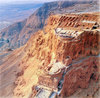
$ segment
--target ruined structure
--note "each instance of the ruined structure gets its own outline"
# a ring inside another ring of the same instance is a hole
[[[59,80],[56,78],[55,78],[48,76],[41,76],[40,75],[39,80],[38,84],[39,82],[39,87],[49,90],[52,90],[57,91],[57,88]]]
[[[48,92],[48,94],[44,96],[53,96],[53,95],[64,98],[73,94],[80,89],[87,88],[90,84],[91,83],[98,83],[99,81],[100,70],[99,66],[100,54],[100,42],[99,38],[100,34],[100,29],[99,14],[97,13],[86,13],[84,14],[72,14],[58,15],[50,16],[47,24],[42,31],[38,31],[37,33],[33,35],[26,45],[28,48],[26,55],[23,60],[20,66],[24,69],[25,67],[24,74],[17,79],[19,79],[16,87],[14,93],[14,95],[18,95],[21,91],[24,95],[26,94],[29,98],[28,94],[33,93],[35,93],[36,91],[33,92],[32,89],[33,86],[37,86],[43,90],[38,94],[44,95],[44,93]],[[22,79],[26,79],[25,82],[24,86],[19,84],[22,80]],[[31,90],[25,91],[22,90],[26,88],[28,88]],[[86,95],[81,95],[84,97],[89,96],[89,94],[84,94]],[[98,91],[99,87],[100,86],[95,86],[98,88],[96,88]],[[93,92],[92,96],[96,96]],[[37,98],[40,95],[36,95]]]
[[[93,31],[93,30],[98,28],[99,26],[98,22],[97,24],[98,17],[97,19],[98,16],[97,15],[83,14],[82,15],[78,14],[70,14],[72,15],[68,14],[67,15],[61,16],[60,20],[59,18],[59,23],[56,29],[55,28],[55,33],[61,37],[66,38],[68,38],[73,39],[71,38],[76,38],[81,34],[88,31]]]
[[[31,96],[30,97],[32,98],[36,96],[41,90],[41,89],[36,86],[33,86],[32,88],[32,92],[33,92]]]

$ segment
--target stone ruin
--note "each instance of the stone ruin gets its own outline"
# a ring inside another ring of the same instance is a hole
[[[33,92],[31,96],[31,98],[32,98],[38,95],[38,92],[39,94],[41,90],[42,89],[37,86],[33,86],[32,88],[32,92]]]
[[[62,78],[65,78],[63,77],[64,73],[65,71],[66,73],[66,69],[69,68],[69,64],[72,62],[72,58],[69,56],[67,56],[65,61],[61,62],[57,61],[58,60],[54,61],[48,65],[45,71],[45,74],[47,74],[43,76],[39,76],[38,81],[38,86],[41,88],[56,92],[58,92],[58,89],[61,88],[62,85],[60,85],[61,83]]]
[[[57,92],[58,90],[57,91],[59,79],[58,79],[54,77],[48,76],[40,76],[39,79],[39,83],[38,81],[39,87],[49,90]]]
[[[88,30],[89,31],[95,30],[95,29],[99,28],[99,23],[97,23],[97,20],[100,18],[96,15],[88,14],[79,14],[81,15],[77,14],[69,14],[65,15],[62,15],[60,19],[59,18],[59,23],[56,29],[55,30],[55,34],[61,37],[69,39],[68,38],[70,39],[77,38],[79,35]]]
[[[66,38],[71,40],[73,39],[77,39],[79,35],[80,36],[82,33],[86,33],[93,32],[95,30],[99,30],[100,27],[99,26],[97,22],[98,17],[96,15],[86,14],[79,15],[75,14],[76,15],[72,14],[74,15],[65,15],[60,17],[62,18],[57,18],[57,21],[54,17],[54,19],[52,19],[52,21],[51,25],[53,25],[53,21],[55,21],[54,24],[57,24],[58,20],[59,22],[59,23],[56,29],[55,30],[55,34],[58,36],[66,39]],[[44,76],[39,76],[38,81],[38,86],[39,88],[49,90],[54,92],[58,92],[60,87],[60,91],[62,88],[62,86],[64,81],[64,77],[66,73],[70,72],[71,66],[68,66],[71,64],[72,60],[72,58],[70,57],[66,57],[65,61],[63,62],[65,66],[62,66],[64,65],[58,62],[58,61],[47,66],[46,71],[45,69],[46,73]],[[34,91],[34,93],[37,93],[37,91]],[[56,64],[56,68],[55,66]]]

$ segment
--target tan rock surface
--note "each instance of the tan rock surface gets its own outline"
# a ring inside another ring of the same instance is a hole
[[[99,53],[99,44],[100,42],[99,37],[100,31],[96,30],[98,29],[83,30],[82,28],[79,28],[71,27],[71,29],[80,31],[80,29],[81,29],[82,32],[75,38],[70,39],[69,36],[65,37],[62,37],[56,34],[55,29],[60,27],[59,26],[59,25],[63,18],[61,20],[62,15],[54,15],[56,16],[51,16],[48,20],[48,24],[45,26],[43,30],[39,31],[32,36],[25,46],[25,47],[22,48],[24,51],[25,52],[20,63],[19,68],[22,69],[20,73],[17,73],[16,81],[14,80],[16,85],[14,87],[13,93],[15,98],[27,98],[31,97],[32,94],[33,96],[32,87],[38,84],[38,77],[42,75],[43,76],[47,75],[46,74],[46,71],[45,71],[49,65],[51,63],[55,61],[62,62],[60,63],[67,65],[65,66],[69,66],[70,63],[72,65],[69,69],[64,78],[64,83],[62,89],[61,96],[66,97],[64,96],[69,96],[71,95],[80,88],[88,88],[89,85],[91,80],[95,81],[96,82],[98,81],[99,71],[100,71],[98,59],[100,57],[97,57]],[[62,24],[61,26],[66,29],[68,30],[69,28]],[[90,20],[93,13],[89,15],[88,16]],[[82,17],[82,14],[78,16],[76,15],[78,18]],[[68,57],[70,57],[69,61],[68,58]],[[66,22],[65,20],[65,22],[64,25]]]

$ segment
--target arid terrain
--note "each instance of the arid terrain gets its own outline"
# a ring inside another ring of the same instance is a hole
[[[5,28],[12,24],[15,24],[13,23],[18,22],[24,20],[30,16],[36,9],[42,6],[42,4],[38,3],[40,4],[33,3],[29,4],[31,3],[27,4],[9,4],[5,3],[7,4],[1,4],[0,2],[0,31]]]
[[[100,49],[99,42],[100,30],[99,23],[100,25],[99,16],[100,18],[99,13],[94,13],[74,14],[52,15],[48,18],[46,27],[45,25],[43,29],[34,34],[27,43],[27,44],[22,47],[18,49],[13,51],[3,62],[3,66],[0,66],[1,72],[0,76],[2,80],[0,84],[1,84],[1,89],[2,89],[0,97],[1,96],[9,97],[13,96],[17,98],[35,98],[33,97],[42,98],[47,98],[49,97],[54,98],[55,96],[59,98],[60,97],[65,97],[70,96],[73,94],[75,94],[71,97],[75,96],[81,98],[85,98],[89,97],[94,98],[99,98],[99,85],[100,87],[99,80],[99,74],[100,70],[99,68],[99,64],[100,54],[99,56]]]
[[[22,38],[22,40],[27,37],[30,39],[23,45],[19,46],[19,48],[15,49],[8,48],[0,52],[0,98],[99,98],[100,96],[100,38],[100,13],[97,8],[93,7],[98,3],[93,3],[87,5],[87,3],[76,4],[73,6],[73,2],[72,4],[66,7],[72,11],[72,8],[74,7],[81,11],[74,11],[69,13],[67,9],[64,4],[64,2],[54,3],[50,3],[44,4],[44,6],[36,11],[36,12],[27,19],[25,21],[11,25],[10,29],[8,28],[5,29],[4,32],[0,32],[2,37],[5,31],[5,36],[8,37],[9,33],[8,32],[11,28],[13,33],[14,27],[18,30],[20,36],[16,37],[17,33],[13,34],[12,43],[18,40],[16,39]],[[87,6],[91,5],[95,10],[91,11],[87,11]],[[45,7],[48,8],[47,14],[50,13],[50,15],[45,15],[43,10]],[[49,12],[54,9],[55,4],[58,9],[53,12]],[[28,33],[31,29],[33,33],[28,35]],[[49,10],[48,6],[53,6],[51,10]],[[79,5],[84,6],[79,9]],[[42,27],[37,27],[42,23]],[[9,42],[7,39],[6,41],[8,44]],[[19,30],[18,27],[22,27]],[[35,21],[37,24],[34,25]],[[60,12],[61,8],[63,10]],[[42,16],[40,17],[37,16]]]

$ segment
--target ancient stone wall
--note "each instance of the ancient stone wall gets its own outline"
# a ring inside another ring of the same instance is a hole
[[[57,86],[59,81],[55,78],[48,76],[40,76],[38,82],[39,80],[38,84],[44,86],[44,89],[46,87],[52,89],[50,90],[54,89],[57,89]]]

